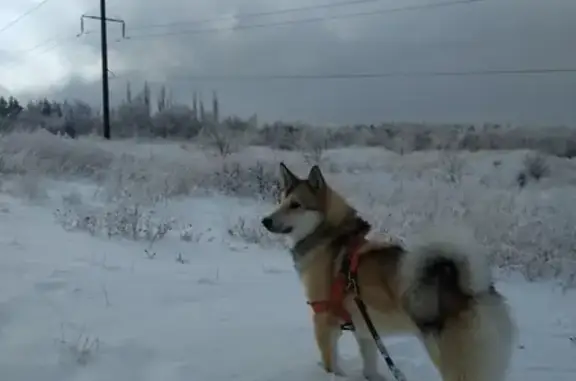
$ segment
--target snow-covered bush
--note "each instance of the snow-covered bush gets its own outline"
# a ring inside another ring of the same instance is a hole
[[[114,155],[89,141],[80,141],[52,134],[45,130],[41,129],[33,132],[16,132],[2,136],[0,140],[0,160],[2,164],[1,168],[4,173],[26,173],[31,172],[62,176],[91,176],[108,169],[114,159]]]
[[[267,163],[262,160],[250,160],[245,162],[240,158],[213,159],[208,152],[200,152],[204,157],[199,161],[191,158],[198,155],[192,151],[190,157],[182,156],[172,158],[160,157],[150,154],[145,156],[119,150],[105,149],[106,143],[87,139],[74,140],[58,136],[40,130],[30,133],[18,132],[6,135],[0,139],[0,172],[7,174],[33,174],[54,175],[61,177],[87,177],[95,180],[101,185],[101,193],[105,195],[109,201],[117,201],[129,197],[143,204],[151,204],[174,197],[185,195],[199,189],[209,189],[233,195],[254,196],[270,199],[277,193],[276,163]]]
[[[196,242],[200,241],[202,237],[203,237],[205,232],[197,228],[191,224],[188,224],[188,225],[181,229],[180,230],[180,239],[186,242]]]
[[[544,155],[540,153],[528,153],[524,159],[523,163],[523,167],[524,167],[522,172],[531,178],[537,181],[546,176],[550,174],[550,168],[548,164]]]
[[[23,174],[13,176],[5,185],[6,191],[13,196],[26,199],[35,202],[47,199],[48,195],[46,191],[43,177],[38,173],[32,172],[28,172]]]
[[[227,230],[229,236],[243,241],[247,243],[261,245],[265,247],[276,246],[282,246],[283,243],[280,237],[269,234],[263,227],[258,217],[249,218],[243,217],[239,217],[239,218],[230,223]]]
[[[461,181],[463,174],[464,168],[466,164],[464,159],[457,152],[444,150],[446,151],[441,151],[440,160],[443,166],[446,173],[446,177],[449,182],[453,183],[457,183]]]
[[[458,185],[436,180],[431,174],[411,179],[405,174],[399,182],[391,183],[383,179],[388,186],[377,186],[373,180],[359,177],[344,179],[344,175],[335,175],[336,185],[373,224],[375,230],[394,235],[408,242],[418,236],[419,232],[432,224],[437,225],[447,222],[458,225],[466,226],[474,232],[477,240],[484,245],[492,263],[502,268],[518,270],[530,279],[556,278],[573,283],[576,272],[576,231],[573,226],[576,219],[576,209],[567,206],[576,203],[576,193],[569,186],[549,189],[530,189],[520,192],[511,185],[503,187],[480,183],[477,177],[464,176]],[[514,170],[514,166],[510,164],[510,171]]]
[[[503,147],[540,144],[538,139],[522,143],[515,142],[516,131],[493,127],[466,129],[457,133],[451,127],[416,138],[418,147],[428,144],[444,148],[451,137],[453,143],[443,152],[418,152],[401,155],[379,147],[334,149],[329,146],[343,143],[347,136],[378,134],[390,147],[406,137],[409,143],[419,127],[407,126],[404,130],[392,125],[381,127],[358,126],[328,132],[324,129],[314,132],[320,137],[326,132],[328,149],[322,151],[321,165],[329,181],[371,220],[376,231],[383,231],[408,241],[425,226],[446,218],[471,227],[488,250],[493,263],[504,268],[516,269],[533,279],[548,277],[574,278],[576,261],[575,230],[576,210],[569,205],[576,205],[576,164],[574,160],[541,154],[526,155],[526,151],[502,152],[455,152],[453,146]],[[57,214],[59,222],[68,229],[78,229],[105,236],[120,236],[132,239],[156,240],[174,226],[173,222],[159,218],[152,213],[161,204],[181,195],[219,193],[239,197],[251,197],[271,204],[279,197],[278,162],[285,161],[303,177],[310,167],[301,151],[273,150],[267,147],[246,147],[223,157],[191,141],[181,150],[181,143],[155,142],[144,144],[118,141],[108,142],[82,137],[75,140],[59,137],[40,130],[32,133],[16,132],[0,137],[0,169],[8,180],[19,174],[43,174],[97,180],[100,190],[98,195],[108,206],[88,207],[73,196]],[[261,230],[258,216],[245,216],[243,220],[233,221],[227,233],[246,242],[265,242],[270,235]],[[548,176],[537,186],[519,190],[514,181],[520,167],[525,169],[528,176]],[[272,135],[281,131],[297,143],[302,130],[297,126],[292,128],[277,126],[266,131]],[[479,135],[477,143],[462,143],[464,137]],[[183,234],[182,239],[196,241],[199,233]],[[31,194],[43,187],[32,184],[27,187]],[[554,145],[548,141],[547,146],[551,151]]]
[[[165,219],[156,217],[154,210],[137,204],[130,204],[122,202],[105,207],[91,207],[84,205],[69,205],[56,210],[54,214],[56,222],[60,224],[64,229],[71,231],[84,231],[94,235],[101,235],[109,238],[118,237],[134,240],[144,240],[152,243],[164,238],[166,234],[174,228],[175,223],[174,219]]]
[[[62,325],[61,337],[58,342],[59,346],[60,355],[64,361],[77,364],[81,366],[86,366],[96,355],[99,351],[100,347],[100,340],[98,337],[86,335],[82,332],[78,333],[74,338],[67,338]]]
[[[215,171],[205,183],[208,187],[212,187],[217,189],[225,194],[246,197],[254,197],[269,200],[277,199],[279,192],[279,180],[276,172],[277,164],[266,163],[258,161],[252,165],[239,162],[230,161],[224,163],[219,170]]]

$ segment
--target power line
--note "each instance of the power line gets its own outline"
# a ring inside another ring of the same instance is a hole
[[[51,43],[56,42],[57,44],[58,40],[57,37],[51,37],[47,39],[39,43],[38,43],[30,48],[16,51],[18,53],[25,54],[30,53],[41,48],[42,47]]]
[[[270,27],[298,24],[322,22],[322,21],[360,17],[412,11],[441,8],[453,6],[477,3],[487,1],[485,0],[451,0],[440,2],[427,4],[415,5],[393,8],[389,8],[376,10],[328,16],[322,16],[300,19],[269,23],[241,25],[232,27],[214,28],[209,28],[178,31],[170,31],[159,33],[143,34],[127,37],[127,39],[136,40],[185,34],[189,35],[232,30],[243,30]]]
[[[72,41],[78,39],[75,35],[61,38],[52,37],[41,42],[28,49],[17,51],[17,53],[22,54],[31,54],[35,51],[48,45],[50,45],[47,48],[35,54],[44,54],[66,43],[70,43]]]
[[[542,75],[565,74],[576,74],[576,67],[574,68],[537,68],[515,69],[493,69],[477,70],[455,71],[424,71],[402,72],[370,73],[344,73],[322,74],[282,74],[260,75],[212,75],[194,76],[178,77],[178,80],[195,80],[234,81],[254,81],[277,80],[314,80],[363,79],[424,77],[471,76],[494,76],[517,75]]]
[[[26,56],[31,55],[42,55],[47,53],[62,45],[61,41],[65,41],[68,39],[61,39],[60,41],[54,37],[52,37],[28,49],[9,52],[15,54],[21,54]],[[7,69],[9,70],[13,69],[19,66],[19,63],[10,65]],[[34,52],[39,49],[44,48],[41,52]]]
[[[44,54],[58,47],[63,45],[72,43],[74,41],[78,41],[81,35],[91,35],[96,33],[99,31],[88,31],[82,33],[79,35],[74,35],[63,37],[54,36],[43,41],[27,49],[10,51],[11,53],[22,54],[31,54],[35,51],[47,45],[51,45],[43,50],[34,54]],[[111,21],[110,17],[108,20]]]
[[[236,17],[243,18],[248,18],[268,16],[316,10],[348,6],[380,2],[390,0],[349,0],[347,1],[342,1],[301,7],[280,9],[269,11],[242,13],[235,15]],[[195,25],[216,22],[230,18],[227,16],[221,16],[219,17],[186,21],[182,21],[166,23],[152,24],[146,24],[134,27],[131,27],[131,30],[137,30],[161,28],[184,25]]]
[[[51,0],[43,0],[35,5],[19,16],[14,19],[4,26],[4,27],[0,28],[0,33],[1,33],[7,30],[20,21],[40,8],[48,2]]]
[[[10,51],[10,53],[19,54],[30,54],[39,49],[45,46],[50,45],[48,48],[38,54],[43,54],[54,49],[59,46],[63,43],[68,43],[78,38],[78,36],[64,36],[60,33],[46,39],[34,45],[29,48]],[[40,3],[38,3],[36,7],[30,10],[28,14],[37,9],[41,6],[51,0],[45,0]],[[19,20],[15,20],[11,22],[14,23]],[[24,17],[25,16],[21,16],[20,19]]]
[[[47,54],[57,48],[71,43],[72,41],[78,38],[75,36],[70,36],[63,38],[51,37],[39,43],[28,49],[10,51],[11,54],[19,54],[25,56],[34,56]],[[18,66],[18,64],[14,64],[7,68],[10,69],[14,68]],[[40,49],[41,51],[35,52]]]

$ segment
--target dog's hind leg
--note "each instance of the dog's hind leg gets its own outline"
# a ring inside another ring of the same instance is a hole
[[[435,335],[426,335],[420,339],[424,345],[426,349],[430,359],[438,371],[439,373],[441,370],[441,361],[440,352],[438,347],[437,338]]]
[[[463,313],[460,317],[449,322],[438,336],[438,347],[441,355],[440,370],[444,381],[505,381],[507,369],[510,362],[516,329],[504,303],[499,296],[486,296],[480,298],[472,309]]]

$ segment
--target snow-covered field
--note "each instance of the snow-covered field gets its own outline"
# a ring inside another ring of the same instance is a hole
[[[317,364],[318,356],[312,334],[308,307],[283,244],[265,234],[256,222],[271,206],[274,173],[278,160],[285,160],[299,171],[307,169],[302,155],[251,148],[223,159],[187,144],[71,141],[40,133],[5,136],[0,142],[2,180],[0,198],[0,379],[8,381],[191,381],[262,381],[327,380]],[[574,280],[576,253],[576,164],[574,160],[547,158],[551,173],[539,182],[531,181],[520,190],[516,181],[525,152],[480,153],[456,155],[431,152],[401,156],[377,149],[346,149],[326,153],[321,162],[329,180],[379,228],[408,240],[424,224],[440,219],[455,219],[470,226],[492,255],[500,289],[509,299],[521,331],[509,380],[514,381],[567,381],[576,378],[576,293],[570,286]],[[421,347],[412,338],[402,337],[385,340],[409,380],[439,379]],[[361,380],[359,359],[352,338],[345,336],[343,353],[350,380]]]

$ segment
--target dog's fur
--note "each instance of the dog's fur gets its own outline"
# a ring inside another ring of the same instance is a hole
[[[382,335],[401,334],[414,334],[421,340],[444,381],[503,381],[510,361],[516,328],[503,296],[494,288],[489,267],[484,257],[463,234],[455,234],[445,239],[435,233],[410,249],[394,244],[366,240],[362,247],[358,272],[359,295],[367,306],[372,320]],[[362,220],[351,206],[327,184],[318,166],[312,167],[307,179],[300,179],[282,163],[280,167],[283,185],[282,199],[278,208],[262,220],[263,225],[272,233],[288,235],[294,241],[293,258],[309,302],[329,299],[331,285],[346,252],[348,239],[356,235],[363,237],[369,230],[369,224]],[[338,363],[337,342],[341,332],[339,318],[328,312],[314,314],[313,320],[316,339],[325,372],[343,375]],[[354,295],[347,295],[344,304],[356,327],[355,334],[363,362],[363,376],[370,381],[387,380],[377,370],[377,348],[353,300]]]

